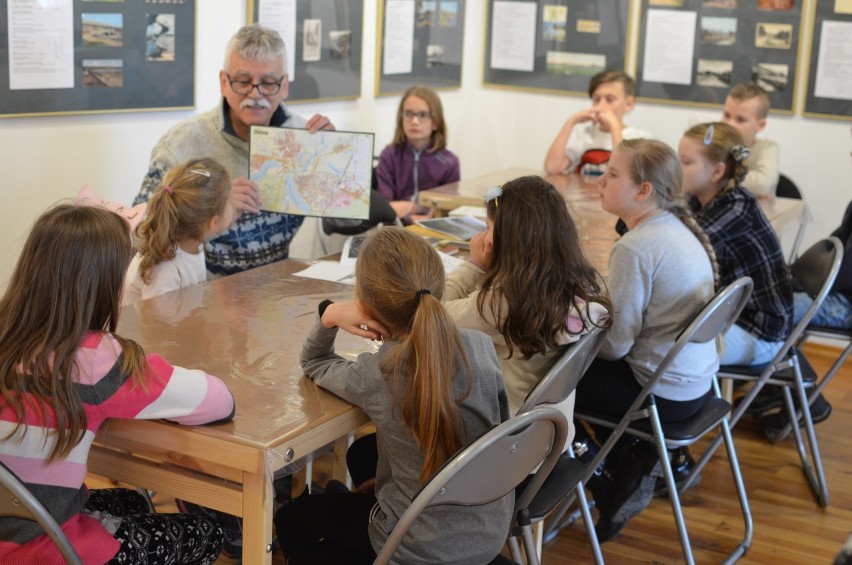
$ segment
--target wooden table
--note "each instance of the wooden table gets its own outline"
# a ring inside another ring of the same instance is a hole
[[[301,372],[297,356],[316,315],[317,304],[324,298],[339,300],[351,297],[353,287],[292,276],[308,264],[297,260],[289,260],[178,291],[124,308],[117,333],[140,343],[149,352],[156,352],[177,365],[200,369],[224,379],[236,399],[236,416],[232,423],[191,428],[161,421],[109,420],[99,432],[89,460],[90,472],[140,486],[243,517],[243,562],[252,565],[271,562],[273,473],[348,434],[370,421],[361,410],[317,387]],[[370,348],[370,342],[341,332],[336,345],[341,354],[352,355]]]
[[[485,192],[490,188],[521,176],[530,175],[539,175],[551,182],[564,197],[583,241],[584,252],[589,261],[606,277],[609,252],[617,236],[614,230],[617,217],[601,209],[596,177],[589,177],[578,175],[545,175],[542,170],[515,167],[425,190],[419,193],[419,204],[437,208],[442,214],[461,206],[483,206]],[[803,200],[777,197],[771,200],[760,200],[761,207],[780,238],[792,226],[796,226],[802,221],[805,210]]]

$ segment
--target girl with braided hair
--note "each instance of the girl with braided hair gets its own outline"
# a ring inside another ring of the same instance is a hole
[[[719,266],[720,284],[726,285],[743,276],[750,276],[754,282],[754,290],[742,314],[724,337],[724,348],[721,359],[722,365],[733,364],[747,365],[767,363],[776,355],[792,328],[793,298],[790,276],[778,238],[754,196],[740,184],[747,172],[745,162],[750,152],[743,144],[741,135],[736,129],[723,123],[707,123],[694,126],[685,133],[678,150],[684,173],[684,191],[694,199],[697,221],[712,242]]]
[[[598,181],[603,209],[619,217],[630,230],[613,246],[609,261],[608,285],[613,308],[613,323],[598,356],[577,388],[576,407],[621,418],[670,349],[681,331],[715,294],[714,249],[694,219],[682,196],[682,173],[676,153],[661,141],[643,140],[622,140],[613,152],[607,171]],[[600,541],[607,541],[616,535],[629,520],[649,504],[654,492],[655,482],[651,474],[658,461],[657,449],[652,443],[625,436],[615,445],[606,462],[605,471],[589,482],[600,513],[596,528]],[[688,343],[653,390],[662,422],[680,421],[691,417],[701,409],[711,394],[711,377],[719,369],[715,343]],[[583,430],[577,426],[577,438]],[[598,432],[598,441],[606,439]]]

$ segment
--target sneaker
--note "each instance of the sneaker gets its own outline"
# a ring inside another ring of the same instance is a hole
[[[694,467],[695,462],[687,447],[681,447],[670,451],[670,458],[672,471],[676,486],[679,491]],[[664,476],[660,476],[656,481],[654,495],[656,497],[661,497],[666,496],[668,491]],[[701,479],[699,475],[692,483],[693,486],[699,483]]]
[[[181,513],[201,515],[219,524],[224,532],[224,541],[222,553],[225,557],[236,559],[241,558],[243,537],[242,534],[242,522],[238,517],[179,499],[175,499],[178,508]]]
[[[789,421],[786,411],[785,409],[773,413],[764,415],[760,418],[760,422],[767,439],[772,443],[776,443],[784,438],[782,434]],[[832,407],[822,394],[819,394],[810,406],[811,417],[814,424],[818,424],[828,419],[832,411]],[[801,428],[804,424],[804,420],[800,417],[798,423]]]

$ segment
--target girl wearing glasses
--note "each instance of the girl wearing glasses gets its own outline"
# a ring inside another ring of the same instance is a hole
[[[392,143],[382,151],[376,173],[378,191],[389,200],[398,217],[407,223],[431,216],[431,209],[417,205],[419,191],[460,180],[460,167],[458,157],[446,148],[447,135],[440,98],[433,89],[422,86],[415,86],[408,89],[402,97],[397,114],[395,134]]]

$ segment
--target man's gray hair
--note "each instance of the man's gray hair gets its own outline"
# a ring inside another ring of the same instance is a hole
[[[286,45],[276,30],[256,24],[251,24],[240,28],[227,44],[223,68],[227,68],[232,54],[236,54],[242,59],[267,63],[275,62],[280,59],[283,63],[284,73],[288,73],[287,64]]]

